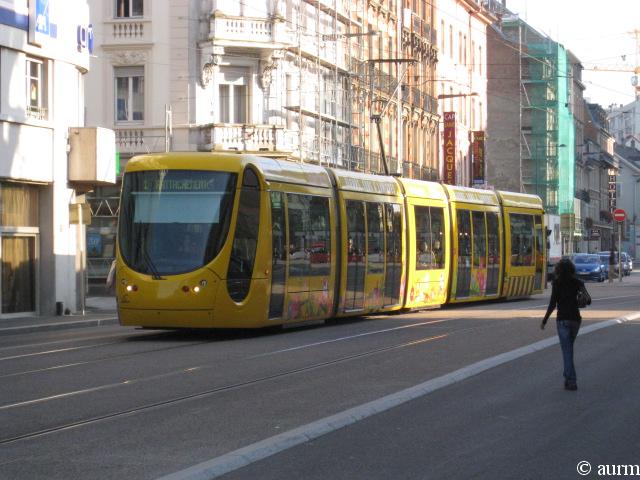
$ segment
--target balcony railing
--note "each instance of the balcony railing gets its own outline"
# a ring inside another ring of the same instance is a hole
[[[271,19],[267,19],[240,17],[218,16],[214,15],[211,19],[210,32],[211,30],[210,39],[218,41],[241,42],[258,46],[261,44],[268,48],[274,48],[273,43],[284,44],[290,44],[289,39],[286,34],[286,28],[284,23],[276,23]]]
[[[29,105],[26,109],[26,114],[28,118],[40,120],[46,120],[48,117],[48,113],[47,108],[41,107],[35,107]]]
[[[292,151],[293,147],[287,139],[283,128],[271,125],[246,125],[214,124],[203,131],[205,148],[215,150],[252,151]]]
[[[105,26],[105,44],[128,44],[147,43],[151,41],[152,37],[152,23],[150,20],[138,19],[112,19],[104,22]]]

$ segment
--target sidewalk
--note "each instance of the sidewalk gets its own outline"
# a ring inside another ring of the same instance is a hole
[[[118,321],[116,311],[116,304],[115,297],[111,296],[97,296],[93,297],[87,297],[86,302],[85,314],[78,313],[70,315],[56,316],[40,316],[24,317],[5,319],[0,319],[0,335],[22,334],[40,331],[55,330],[106,325],[117,325]]]

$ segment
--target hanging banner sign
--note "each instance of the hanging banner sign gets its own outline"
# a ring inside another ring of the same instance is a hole
[[[455,112],[444,112],[443,143],[444,175],[443,182],[447,184],[455,185],[456,183],[455,167],[456,163],[455,155],[456,147],[456,140],[455,136],[456,132],[455,119]]]
[[[615,169],[608,169],[608,188],[609,210],[612,214],[616,208],[617,192],[617,181],[616,183],[617,178]]]
[[[485,180],[484,170],[485,170],[485,131],[472,131],[473,138],[472,143],[473,178],[473,184],[484,184]]]

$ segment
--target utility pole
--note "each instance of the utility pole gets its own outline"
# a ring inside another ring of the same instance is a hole
[[[370,119],[376,126],[383,169],[386,176],[390,174],[385,152],[384,145],[380,123],[393,99],[397,94],[408,69],[409,64],[417,62],[415,59],[372,59],[368,62],[388,62],[407,63],[407,65],[400,76],[397,85],[379,114],[371,114]],[[397,172],[392,173],[397,175]]]

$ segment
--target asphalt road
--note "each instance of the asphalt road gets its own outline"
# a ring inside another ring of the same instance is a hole
[[[171,474],[436,378],[491,357],[555,336],[555,327],[542,331],[538,328],[549,294],[521,301],[484,304],[342,322],[289,330],[277,334],[260,332],[165,332],[108,326],[0,337],[0,479],[102,478],[152,479]],[[580,336],[577,345],[578,392],[563,391],[559,346],[553,346],[504,364],[229,473],[230,478],[575,478],[577,461],[640,463],[637,454],[640,439],[635,405],[639,388],[637,372],[639,326],[635,320]],[[640,312],[640,272],[620,283],[588,284],[595,304],[584,311],[584,326]]]

